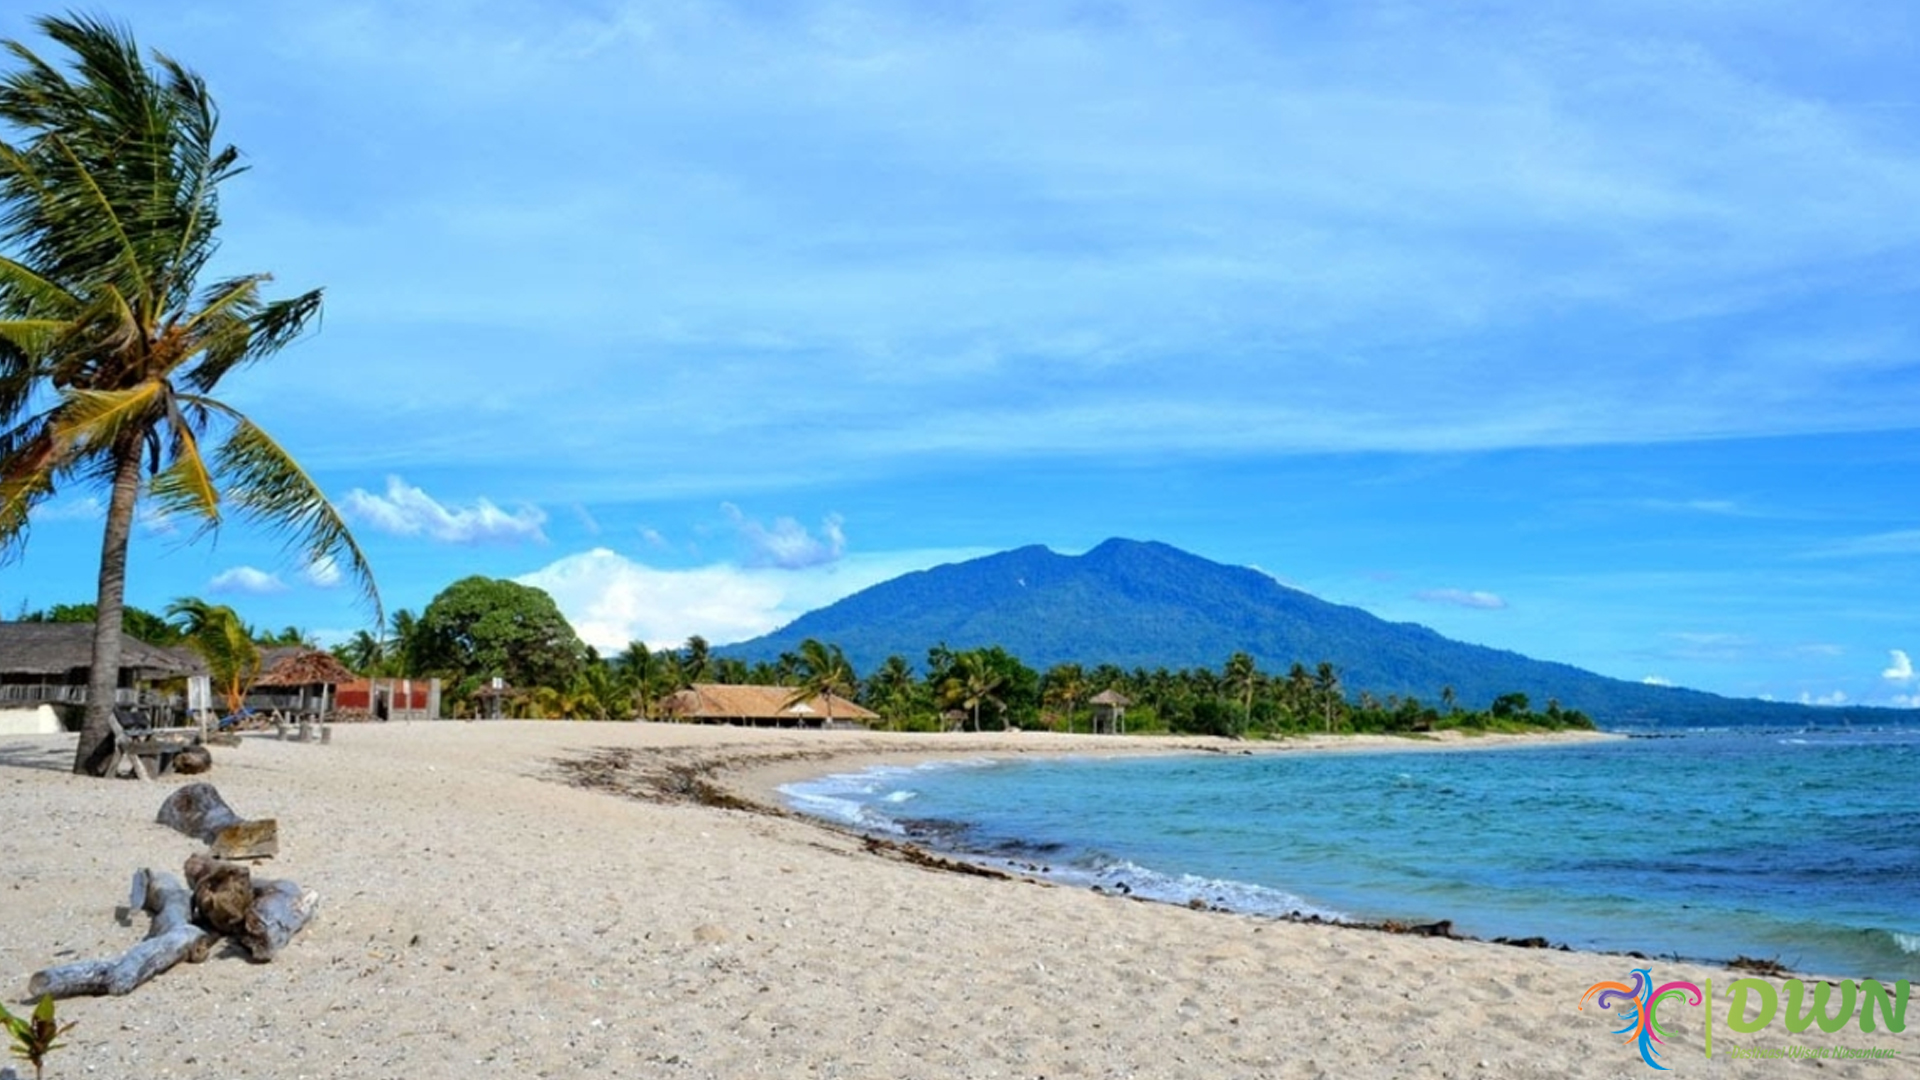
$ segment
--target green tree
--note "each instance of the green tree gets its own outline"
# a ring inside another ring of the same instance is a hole
[[[230,372],[273,355],[300,335],[321,309],[318,289],[283,301],[262,297],[267,274],[243,274],[200,286],[199,277],[218,247],[220,185],[242,171],[238,150],[217,140],[217,110],[200,76],[162,55],[148,68],[129,32],[108,22],[74,16],[39,18],[36,26],[69,56],[67,73],[15,40],[4,44],[15,65],[0,80],[0,127],[18,140],[0,143],[0,551],[12,554],[25,544],[32,509],[68,484],[99,484],[107,490],[87,712],[73,765],[76,773],[102,772],[120,660],[127,552],[136,505],[144,495],[158,512],[217,529],[229,511],[279,532],[310,561],[330,559],[357,579],[377,612],[379,599],[364,556],[337,512],[291,456],[248,417],[212,394]]]
[[[1228,689],[1234,693],[1241,707],[1241,721],[1238,729],[1243,731],[1251,724],[1253,699],[1263,680],[1253,657],[1244,651],[1232,653],[1223,669],[1223,681]]]
[[[1061,663],[1048,670],[1043,679],[1043,701],[1060,708],[1066,733],[1072,734],[1075,706],[1088,696],[1087,689],[1088,685],[1081,665],[1074,663]]]
[[[811,637],[802,641],[799,648],[800,668],[798,686],[782,707],[789,708],[816,697],[824,698],[827,710],[825,720],[828,727],[832,725],[834,699],[851,700],[857,691],[859,682],[853,668],[838,645],[827,645]]]
[[[901,655],[889,655],[867,680],[866,695],[870,705],[887,717],[890,729],[898,729],[902,718],[913,708],[917,687],[912,668]]]
[[[502,678],[513,688],[529,691],[539,686],[560,690],[570,689],[585,660],[586,649],[548,594],[536,587],[474,575],[449,585],[426,606],[417,623],[415,651],[424,673],[438,675],[454,683],[457,696],[467,697],[480,688],[483,679]]]
[[[632,640],[618,658],[623,685],[630,698],[630,705],[641,719],[649,719],[652,714],[652,702],[651,681],[654,676],[656,666],[654,654],[642,640]]]
[[[971,713],[973,731],[980,731],[980,709],[985,705],[1004,706],[999,692],[1007,683],[1006,677],[997,668],[984,650],[973,650],[956,655],[950,693],[954,702]]]
[[[247,693],[261,672],[262,658],[259,648],[242,619],[228,606],[211,604],[199,598],[186,597],[175,600],[167,609],[168,616],[174,620],[187,643],[207,664],[211,684],[223,695],[229,715],[238,713],[244,704]]]
[[[131,605],[123,605],[123,629],[130,636],[145,643],[163,647],[180,644],[183,639],[180,631],[163,617]],[[97,606],[92,603],[56,604],[44,610],[23,614],[19,621],[40,623],[91,624],[96,622]]]

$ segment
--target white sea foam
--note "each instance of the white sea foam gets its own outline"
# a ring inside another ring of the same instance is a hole
[[[1896,932],[1891,932],[1890,936],[1902,952],[1913,955],[1920,955],[1920,934],[1916,934]]]
[[[1170,875],[1125,860],[1102,863],[1091,867],[1051,867],[1042,876],[1068,884],[1090,887],[1147,900],[1184,905],[1197,901],[1231,911],[1276,917],[1295,913],[1337,921],[1346,918],[1340,912],[1312,904],[1296,895],[1282,890],[1238,881],[1202,877],[1188,874]]]

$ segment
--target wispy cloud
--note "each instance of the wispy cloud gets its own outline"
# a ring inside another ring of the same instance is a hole
[[[1814,557],[1840,558],[1851,557],[1900,556],[1920,554],[1920,530],[1899,530],[1856,537],[1822,547],[1811,553]]]
[[[398,536],[422,536],[448,543],[496,541],[544,540],[545,513],[531,504],[511,513],[483,497],[462,508],[450,508],[398,476],[390,476],[384,497],[355,487],[340,504],[342,512],[356,521]]]
[[[1911,422],[1913,323],[1888,266],[1920,239],[1908,208],[1920,183],[1920,150],[1878,111],[1778,70],[1752,42],[1790,39],[1802,59],[1898,86],[1908,66],[1900,46],[1833,35],[1788,7],[1735,15],[1527,7],[1462,17],[1454,9],[1358,4],[1310,17],[1288,6],[1203,4],[1176,14],[1122,2],[1097,19],[1070,4],[992,5],[964,9],[806,1],[773,9],[710,3],[569,10],[532,24],[503,8],[463,7],[460,24],[393,6],[282,10],[262,37],[301,47],[263,55],[275,83],[303,93],[298,112],[350,133],[319,151],[293,140],[273,147],[275,237],[394,346],[314,342],[330,361],[264,372],[262,378],[347,402],[366,384],[411,402],[409,459],[429,464],[541,459],[591,471],[601,485],[718,484],[757,474],[815,477],[897,468],[905,456],[1107,450],[1473,449],[1899,427]],[[338,460],[392,460],[390,414],[359,407],[326,411]],[[570,327],[535,386],[524,383],[523,334]],[[461,380],[387,360],[449,348],[447,326],[460,328]],[[606,463],[671,460],[698,470],[616,470]],[[511,156],[487,135],[504,124],[526,134]],[[509,285],[487,270],[509,255],[525,270]],[[784,434],[777,463],[747,434]],[[1795,311],[1791,332],[1748,323]]]
[[[836,514],[829,515],[822,523],[819,536],[815,536],[792,517],[778,517],[770,527],[748,517],[735,504],[722,504],[722,510],[735,527],[747,550],[746,565],[794,570],[831,564],[843,556],[846,546],[842,517]]]
[[[1668,687],[1675,685],[1671,680],[1655,675],[1647,675],[1641,681],[1646,685]]]
[[[1423,602],[1486,610],[1502,610],[1510,606],[1503,598],[1493,592],[1444,588],[1420,591],[1413,594],[1414,598]]]
[[[1824,694],[1816,695],[1809,692],[1802,692],[1799,699],[1800,703],[1805,705],[1836,706],[1845,705],[1849,700],[1849,696],[1844,691],[1837,690]]]
[[[67,521],[89,521],[100,520],[104,516],[105,508],[96,497],[86,496],[45,503],[35,509],[32,516],[34,520],[46,522]]]
[[[343,581],[343,574],[337,563],[331,556],[324,555],[306,565],[302,570],[302,578],[317,588],[335,588]]]
[[[208,584],[210,591],[217,593],[236,593],[254,595],[265,595],[287,591],[287,585],[275,574],[245,565],[224,570],[213,577]]]

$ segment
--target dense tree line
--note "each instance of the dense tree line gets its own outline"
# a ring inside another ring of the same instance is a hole
[[[937,644],[917,663],[895,654],[862,677],[837,645],[809,639],[770,662],[714,656],[707,640],[695,634],[679,647],[655,649],[638,640],[609,657],[580,642],[544,592],[525,586],[471,577],[442,591],[418,617],[405,609],[395,612],[383,637],[364,631],[334,651],[347,666],[369,674],[442,678],[450,710],[472,712],[476,694],[496,676],[510,687],[506,711],[512,715],[591,719],[659,718],[668,697],[696,683],[783,686],[857,702],[882,716],[887,727],[900,730],[1093,729],[1093,697],[1110,690],[1125,698],[1127,731],[1266,736],[1321,732],[1416,732],[1452,728],[1501,729],[1591,727],[1589,718],[1554,701],[1538,712],[1524,694],[1504,694],[1486,711],[1464,711],[1447,691],[1438,703],[1347,688],[1332,663],[1294,664],[1285,672],[1263,672],[1247,652],[1235,652],[1217,669],[1198,667],[1179,670],[1061,664],[1039,673],[999,646],[957,650]]]
[[[770,662],[716,656],[703,636],[692,635],[680,647],[655,649],[637,640],[609,657],[582,643],[550,597],[538,588],[476,576],[450,584],[421,611],[395,610],[381,632],[363,631],[331,651],[354,672],[377,677],[441,678],[450,715],[475,715],[495,678],[505,683],[505,715],[591,720],[663,718],[666,698],[697,683],[782,686],[806,695],[853,701],[879,714],[887,728],[906,731],[1044,729],[1070,732],[1094,730],[1094,698],[1109,690],[1125,699],[1126,731],[1265,737],[1344,732],[1409,733],[1453,728],[1505,730],[1591,728],[1588,716],[1550,700],[1539,712],[1524,693],[1503,694],[1485,711],[1464,710],[1447,689],[1436,703],[1348,688],[1333,663],[1294,664],[1285,672],[1263,672],[1247,652],[1234,652],[1216,668],[1155,669],[1063,663],[1039,673],[1000,646],[957,650],[937,644],[916,663],[894,654],[862,677],[837,645],[809,639]],[[252,646],[300,644],[310,637],[296,627],[265,633],[241,622],[233,610],[185,597],[168,607],[166,618],[128,607],[128,630],[153,644],[190,644],[221,673],[224,693],[238,694]],[[24,621],[91,621],[92,605],[73,604],[21,615]]]

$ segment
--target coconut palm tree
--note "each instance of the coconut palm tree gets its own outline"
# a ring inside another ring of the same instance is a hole
[[[1223,671],[1223,681],[1227,688],[1233,690],[1239,698],[1243,713],[1241,726],[1243,730],[1251,726],[1251,707],[1254,697],[1262,682],[1262,676],[1252,656],[1244,651],[1236,651],[1228,658]]]
[[[1004,675],[994,667],[985,650],[972,650],[955,656],[954,677],[959,704],[970,711],[974,732],[980,731],[979,713],[983,705],[1002,706],[998,693],[1006,683]]]
[[[364,556],[335,509],[292,457],[250,418],[212,395],[227,374],[277,353],[303,332],[321,310],[319,290],[273,301],[261,295],[267,274],[244,274],[201,286],[198,279],[217,248],[219,185],[241,171],[238,151],[216,139],[217,110],[199,76],[159,54],[148,68],[129,32],[109,22],[73,15],[38,19],[37,27],[69,55],[69,73],[14,40],[3,43],[14,67],[0,78],[0,128],[19,140],[0,143],[0,552],[15,553],[25,544],[31,510],[66,485],[99,485],[108,491],[86,718],[73,765],[76,772],[100,772],[120,658],[127,547],[137,503],[143,496],[157,512],[216,529],[229,512],[279,532],[311,562],[330,559],[355,578],[378,613],[378,595]]]
[[[915,677],[909,664],[901,655],[894,654],[888,656],[881,666],[867,680],[867,692],[870,703],[879,707],[887,717],[890,730],[898,728],[902,716],[911,708],[916,688]]]
[[[260,676],[263,660],[259,648],[242,619],[228,606],[211,604],[199,598],[178,598],[166,608],[166,614],[179,627],[188,645],[206,662],[211,682],[223,696],[230,716],[239,712],[254,681]]]
[[[781,708],[786,709],[817,697],[823,698],[826,705],[825,725],[831,729],[833,721],[833,705],[836,697],[849,701],[857,691],[860,682],[839,646],[825,644],[813,638],[802,640],[799,649],[799,685]]]
[[[1087,683],[1080,664],[1067,662],[1056,665],[1047,672],[1045,679],[1045,700],[1061,708],[1066,732],[1072,734],[1074,710],[1078,702],[1087,696]]]

